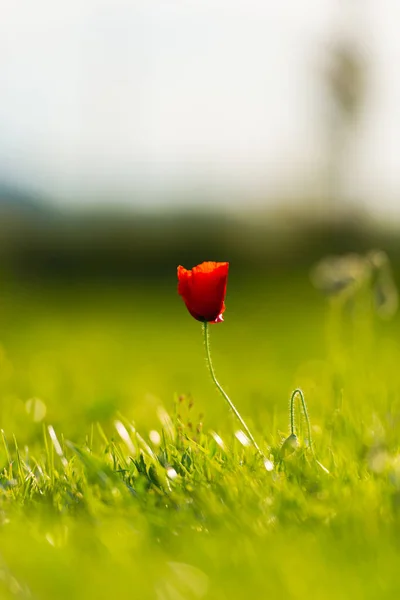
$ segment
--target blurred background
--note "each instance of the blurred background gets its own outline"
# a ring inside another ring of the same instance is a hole
[[[72,0],[62,4],[44,0],[3,0],[0,26],[0,263],[3,411],[24,407],[39,394],[52,420],[86,416],[89,421],[130,406],[147,406],[143,399],[163,396],[167,401],[182,390],[205,395],[194,364],[202,366],[202,348],[176,291],[176,265],[190,267],[204,260],[230,260],[231,267],[226,328],[216,328],[216,346],[230,348],[218,356],[221,373],[252,393],[248,406],[270,406],[277,394],[285,394],[308,352],[311,358],[321,352],[322,301],[310,284],[309,270],[323,255],[383,248],[397,270],[400,260],[400,79],[397,72],[400,49],[397,21],[399,10],[396,0],[285,0],[275,3],[258,0]],[[233,368],[242,364],[233,349],[238,336],[249,351],[246,374]],[[259,352],[281,375],[268,384],[260,371]],[[306,347],[288,342],[292,334],[308,336]]]
[[[400,168],[400,79],[397,74],[400,43],[396,26],[396,0],[285,0],[278,4],[252,0],[179,0],[146,2],[118,0],[73,0],[60,6],[47,0],[11,2],[4,0],[0,28],[0,232],[2,265],[27,275],[121,275],[147,272],[147,264],[165,273],[179,261],[188,263],[208,257],[230,258],[239,264],[278,257],[299,260],[298,245],[319,247],[331,234],[334,245],[352,247],[361,243],[360,237],[393,233],[400,220]]]

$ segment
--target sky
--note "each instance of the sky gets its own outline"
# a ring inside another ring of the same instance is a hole
[[[397,72],[400,57],[399,6],[396,0],[143,0],[70,0],[61,4],[50,0],[0,0],[0,179],[30,186],[57,203],[137,201],[148,203],[168,202],[191,189],[217,200],[251,197],[303,197],[310,190],[318,190],[326,159],[327,143],[326,118],[327,102],[321,76],[329,58],[329,49],[340,34],[354,41],[368,67],[368,94],[359,122],[347,148],[343,179],[346,196],[358,198],[368,209],[400,217],[400,78]]]

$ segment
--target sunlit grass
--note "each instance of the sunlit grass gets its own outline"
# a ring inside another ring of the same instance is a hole
[[[175,284],[126,288],[50,289],[10,287],[3,294],[1,317],[0,391],[3,438],[0,444],[0,598],[67,599],[131,597],[170,600],[206,598],[394,598],[400,589],[398,537],[400,529],[400,353],[398,320],[379,323],[363,291],[351,308],[321,299],[303,275],[280,280],[231,282],[228,290],[226,322],[212,329],[214,365],[220,379],[248,421],[269,462],[265,466],[214,389],[205,365],[200,326],[186,315],[176,294]],[[290,432],[289,397],[295,386],[303,389],[311,416],[311,430],[317,462],[309,446],[308,431],[298,412],[295,426],[300,445],[281,449]]]

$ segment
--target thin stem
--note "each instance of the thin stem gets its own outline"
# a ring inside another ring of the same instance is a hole
[[[302,406],[303,412],[307,426],[308,438],[309,442],[309,446],[315,456],[312,440],[311,427],[308,411],[304,395],[301,389],[297,388],[293,392],[291,396],[290,403],[290,425],[291,435],[295,435],[295,412],[294,405],[297,394],[300,398]]]
[[[304,395],[301,389],[297,388],[293,392],[290,399],[290,423],[291,435],[295,435],[295,414],[294,405],[297,394],[299,396],[301,401],[303,412],[307,426],[309,444],[313,457],[315,461],[318,465],[326,474],[330,475],[329,471],[317,458],[312,440],[310,420],[306,403]]]
[[[254,438],[248,427],[233,403],[220,384],[217,379],[214,370],[211,357],[210,348],[209,336],[208,323],[204,321],[203,325],[204,343],[205,343],[207,363],[209,368],[210,374],[213,381],[218,390],[224,398],[235,415],[241,424],[247,435],[251,441],[253,445],[264,461],[266,458]]]
[[[295,435],[295,416],[294,401],[297,390],[295,390],[292,395],[290,399],[290,431],[291,435]]]

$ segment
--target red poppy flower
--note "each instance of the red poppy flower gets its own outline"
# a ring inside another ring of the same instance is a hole
[[[217,323],[223,321],[222,315],[225,310],[225,300],[229,262],[205,262],[189,270],[181,266],[178,267],[178,292],[182,297],[190,314],[198,321]]]

